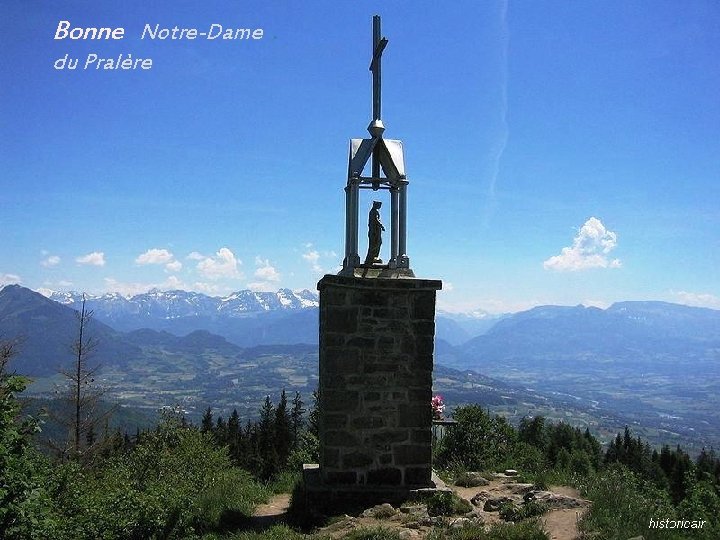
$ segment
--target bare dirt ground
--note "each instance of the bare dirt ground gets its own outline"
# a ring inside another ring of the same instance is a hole
[[[432,528],[432,524],[422,518],[415,521],[406,513],[390,509],[380,517],[374,517],[370,510],[359,516],[341,516],[319,531],[322,536],[333,538],[342,538],[348,533],[356,528],[381,526],[386,528],[399,530],[403,539],[411,540],[424,538]],[[575,540],[579,539],[578,521],[589,506],[589,502],[581,499],[577,490],[566,486],[551,486],[548,491],[555,495],[578,499],[578,507],[553,509],[543,515],[541,519],[551,540]],[[480,487],[470,487],[448,486],[461,497],[469,501],[481,492],[490,497],[507,497],[521,501],[523,492],[528,490],[528,485],[518,484],[513,478],[499,478],[490,481],[489,485]],[[257,507],[254,514],[253,523],[256,528],[262,529],[284,521],[290,500],[290,494],[275,495],[268,503]],[[487,525],[502,521],[497,511],[484,511],[480,502],[469,515],[471,519],[480,519]]]

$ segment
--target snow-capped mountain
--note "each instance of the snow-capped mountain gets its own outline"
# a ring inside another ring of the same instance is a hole
[[[98,295],[85,295],[87,309],[92,310],[96,319],[119,331],[126,332],[145,328],[169,332],[180,337],[199,330],[221,335],[233,343],[244,347],[262,344],[291,343],[317,343],[317,310],[319,303],[318,295],[308,290],[294,292],[288,289],[281,289],[276,292],[255,292],[248,290],[238,291],[223,297],[214,297],[202,293],[179,290],[165,291],[154,289],[148,292],[127,297],[117,293]],[[39,291],[50,299],[74,309],[80,309],[83,294],[75,292],[56,292],[43,290]]]
[[[294,292],[289,289],[281,289],[276,292],[255,292],[248,290],[238,291],[224,297],[215,297],[196,292],[178,290],[164,291],[153,289],[146,293],[125,297],[118,293],[109,293],[101,295],[85,295],[87,308],[93,310],[100,318],[115,319],[127,316],[132,317],[171,319],[190,317],[232,317],[276,311],[299,310],[318,307],[318,296],[309,290]],[[52,300],[76,309],[80,307],[83,295],[77,292],[59,292],[44,290],[40,292]]]

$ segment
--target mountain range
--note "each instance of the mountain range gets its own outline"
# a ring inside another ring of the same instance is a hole
[[[540,403],[588,425],[630,424],[651,440],[720,446],[720,420],[716,414],[720,392],[720,311],[659,302],[619,302],[608,308],[544,306],[502,317],[437,315],[435,390],[448,392],[453,400],[473,400],[499,407],[507,415],[531,414]],[[317,297],[308,290],[299,293],[283,290],[271,294],[242,291],[221,299],[195,293],[155,291],[129,298],[112,295],[88,298],[86,304],[96,312],[90,330],[100,343],[93,360],[103,366],[103,379],[119,399],[149,407],[186,398],[205,403],[234,404],[240,395],[249,403],[285,388],[312,391],[317,381]],[[22,338],[20,352],[12,367],[37,379],[31,391],[41,394],[51,389],[50,383],[59,366],[72,361],[69,349],[78,328],[74,307],[82,296],[50,294],[56,301],[19,286],[7,286],[0,290],[0,338]],[[483,384],[471,382],[485,376]],[[477,326],[462,326],[469,321]]]

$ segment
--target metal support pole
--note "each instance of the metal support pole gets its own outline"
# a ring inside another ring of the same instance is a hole
[[[345,216],[346,220],[345,227],[345,239],[344,254],[343,267],[346,268],[351,267],[350,258],[352,242],[351,235],[352,224],[351,185],[349,181],[344,189],[345,193]]]
[[[397,186],[392,186],[390,190],[391,194],[391,244],[390,267],[396,267],[398,260],[398,244],[399,222],[399,213],[398,190]]]
[[[398,266],[405,267],[409,266],[407,252],[407,182],[403,182],[399,187],[399,254]]]
[[[354,180],[351,186],[351,217],[352,221],[351,225],[351,250],[350,257],[352,266],[356,268],[360,261],[358,251],[358,220],[359,192],[358,185]]]

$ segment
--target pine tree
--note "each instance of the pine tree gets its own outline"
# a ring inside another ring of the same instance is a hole
[[[299,433],[302,428],[304,423],[303,418],[305,411],[303,407],[304,403],[301,399],[300,393],[296,391],[290,416],[292,436],[292,447],[294,448],[297,446]]]
[[[292,429],[291,414],[288,410],[287,405],[287,397],[284,388],[281,394],[280,401],[275,412],[274,431],[275,447],[278,457],[278,465],[281,467],[285,465],[291,449],[292,441]]]
[[[208,407],[205,412],[202,418],[201,423],[201,433],[212,433],[214,428],[213,419],[212,408]]]
[[[275,409],[268,394],[265,399],[263,406],[260,412],[260,421],[258,427],[258,449],[260,465],[259,475],[263,480],[267,480],[278,470],[278,454],[275,443]]]

